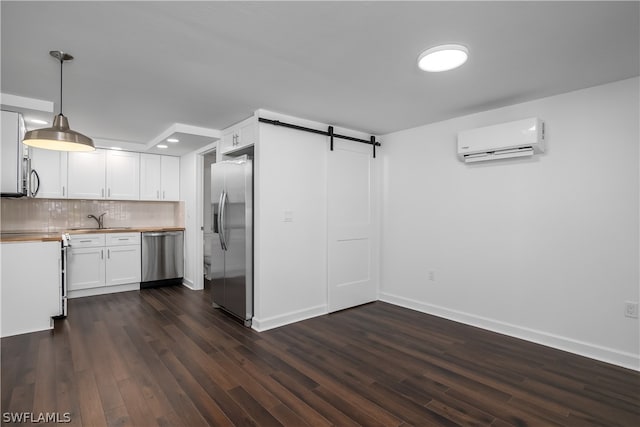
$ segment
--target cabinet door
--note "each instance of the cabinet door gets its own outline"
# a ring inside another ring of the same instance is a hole
[[[236,141],[238,136],[236,129],[232,129],[223,134],[220,147],[220,152],[224,153],[235,150]]]
[[[139,177],[140,157],[139,153],[111,150],[107,151],[106,162],[106,198],[118,200],[139,200]]]
[[[233,127],[226,130],[223,134],[220,149],[221,154],[231,153],[238,150],[255,144],[257,137],[257,123],[255,118],[251,117],[238,124],[234,125]]]
[[[36,198],[67,198],[67,152],[63,152],[36,148],[30,148],[31,168],[37,172],[39,183],[39,189]],[[35,190],[36,182],[31,183],[31,188]]]
[[[171,156],[161,156],[161,184],[162,190],[161,199],[167,201],[179,201],[180,171],[180,158]]]
[[[153,154],[143,154],[140,155],[140,200],[161,200],[161,156]]]
[[[141,278],[141,250],[140,245],[127,245],[125,246],[113,246],[105,248],[107,252],[106,261],[106,286],[112,286],[140,282]]]
[[[256,136],[256,125],[253,119],[248,120],[250,121],[244,123],[240,128],[238,132],[238,136],[237,140],[236,149],[243,148],[255,144]]]
[[[77,248],[71,247],[67,259],[68,263],[67,267],[68,275],[67,286],[69,291],[92,288],[101,287],[105,285],[105,251],[104,247],[95,247]]]
[[[105,150],[98,150],[91,152],[68,152],[68,198],[102,199],[105,199],[105,175],[106,157]]]

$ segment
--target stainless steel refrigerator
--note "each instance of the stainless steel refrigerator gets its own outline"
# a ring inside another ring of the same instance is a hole
[[[222,309],[236,317],[249,327],[253,316],[253,162],[247,155],[217,163],[211,164],[211,192],[213,233],[211,258],[212,298],[213,305]]]

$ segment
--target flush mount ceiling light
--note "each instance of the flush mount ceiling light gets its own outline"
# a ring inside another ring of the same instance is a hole
[[[155,147],[162,149],[164,149],[168,148],[168,146],[164,144],[159,144]]]
[[[60,113],[54,117],[53,123],[52,127],[33,130],[26,133],[24,139],[24,144],[33,147],[61,151],[94,151],[95,149],[92,139],[84,135],[70,129],[67,117],[62,114],[62,88],[63,62],[74,59],[70,54],[59,51],[49,51],[50,55],[60,61]]]
[[[456,44],[447,44],[433,47],[424,51],[418,58],[418,67],[424,71],[433,72],[440,72],[454,69],[465,63],[468,57],[468,49],[464,46]]]
[[[179,139],[175,138],[169,138],[168,137],[167,142],[174,143],[178,143],[179,141]]]

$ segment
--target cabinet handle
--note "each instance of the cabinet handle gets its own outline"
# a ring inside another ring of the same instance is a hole
[[[159,201],[160,197],[160,192],[161,191],[157,190],[157,198]]]
[[[165,191],[163,189],[163,200],[166,199]]]
[[[90,240],[80,240],[80,243],[89,243],[92,241]]]
[[[65,197],[65,186],[62,186],[62,196]]]
[[[111,190],[109,187],[108,192],[108,197],[111,197]]]
[[[101,249],[101,259],[104,259],[104,251],[105,250]]]
[[[101,197],[105,198],[104,197],[104,188],[102,188],[101,191]]]
[[[127,241],[130,239],[128,238],[118,238],[118,240],[123,241]]]
[[[107,258],[110,259],[110,249],[108,249],[107,252]]]

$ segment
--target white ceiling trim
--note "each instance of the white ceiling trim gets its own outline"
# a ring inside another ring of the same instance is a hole
[[[21,110],[24,109],[52,113],[54,110],[54,103],[50,101],[25,97],[10,94],[0,93],[0,103],[3,109],[6,108],[16,108]]]
[[[181,133],[214,138],[218,141],[221,137],[221,132],[220,130],[201,127],[179,123],[175,123],[150,141],[145,147],[145,151],[147,151],[168,138],[177,133]]]

